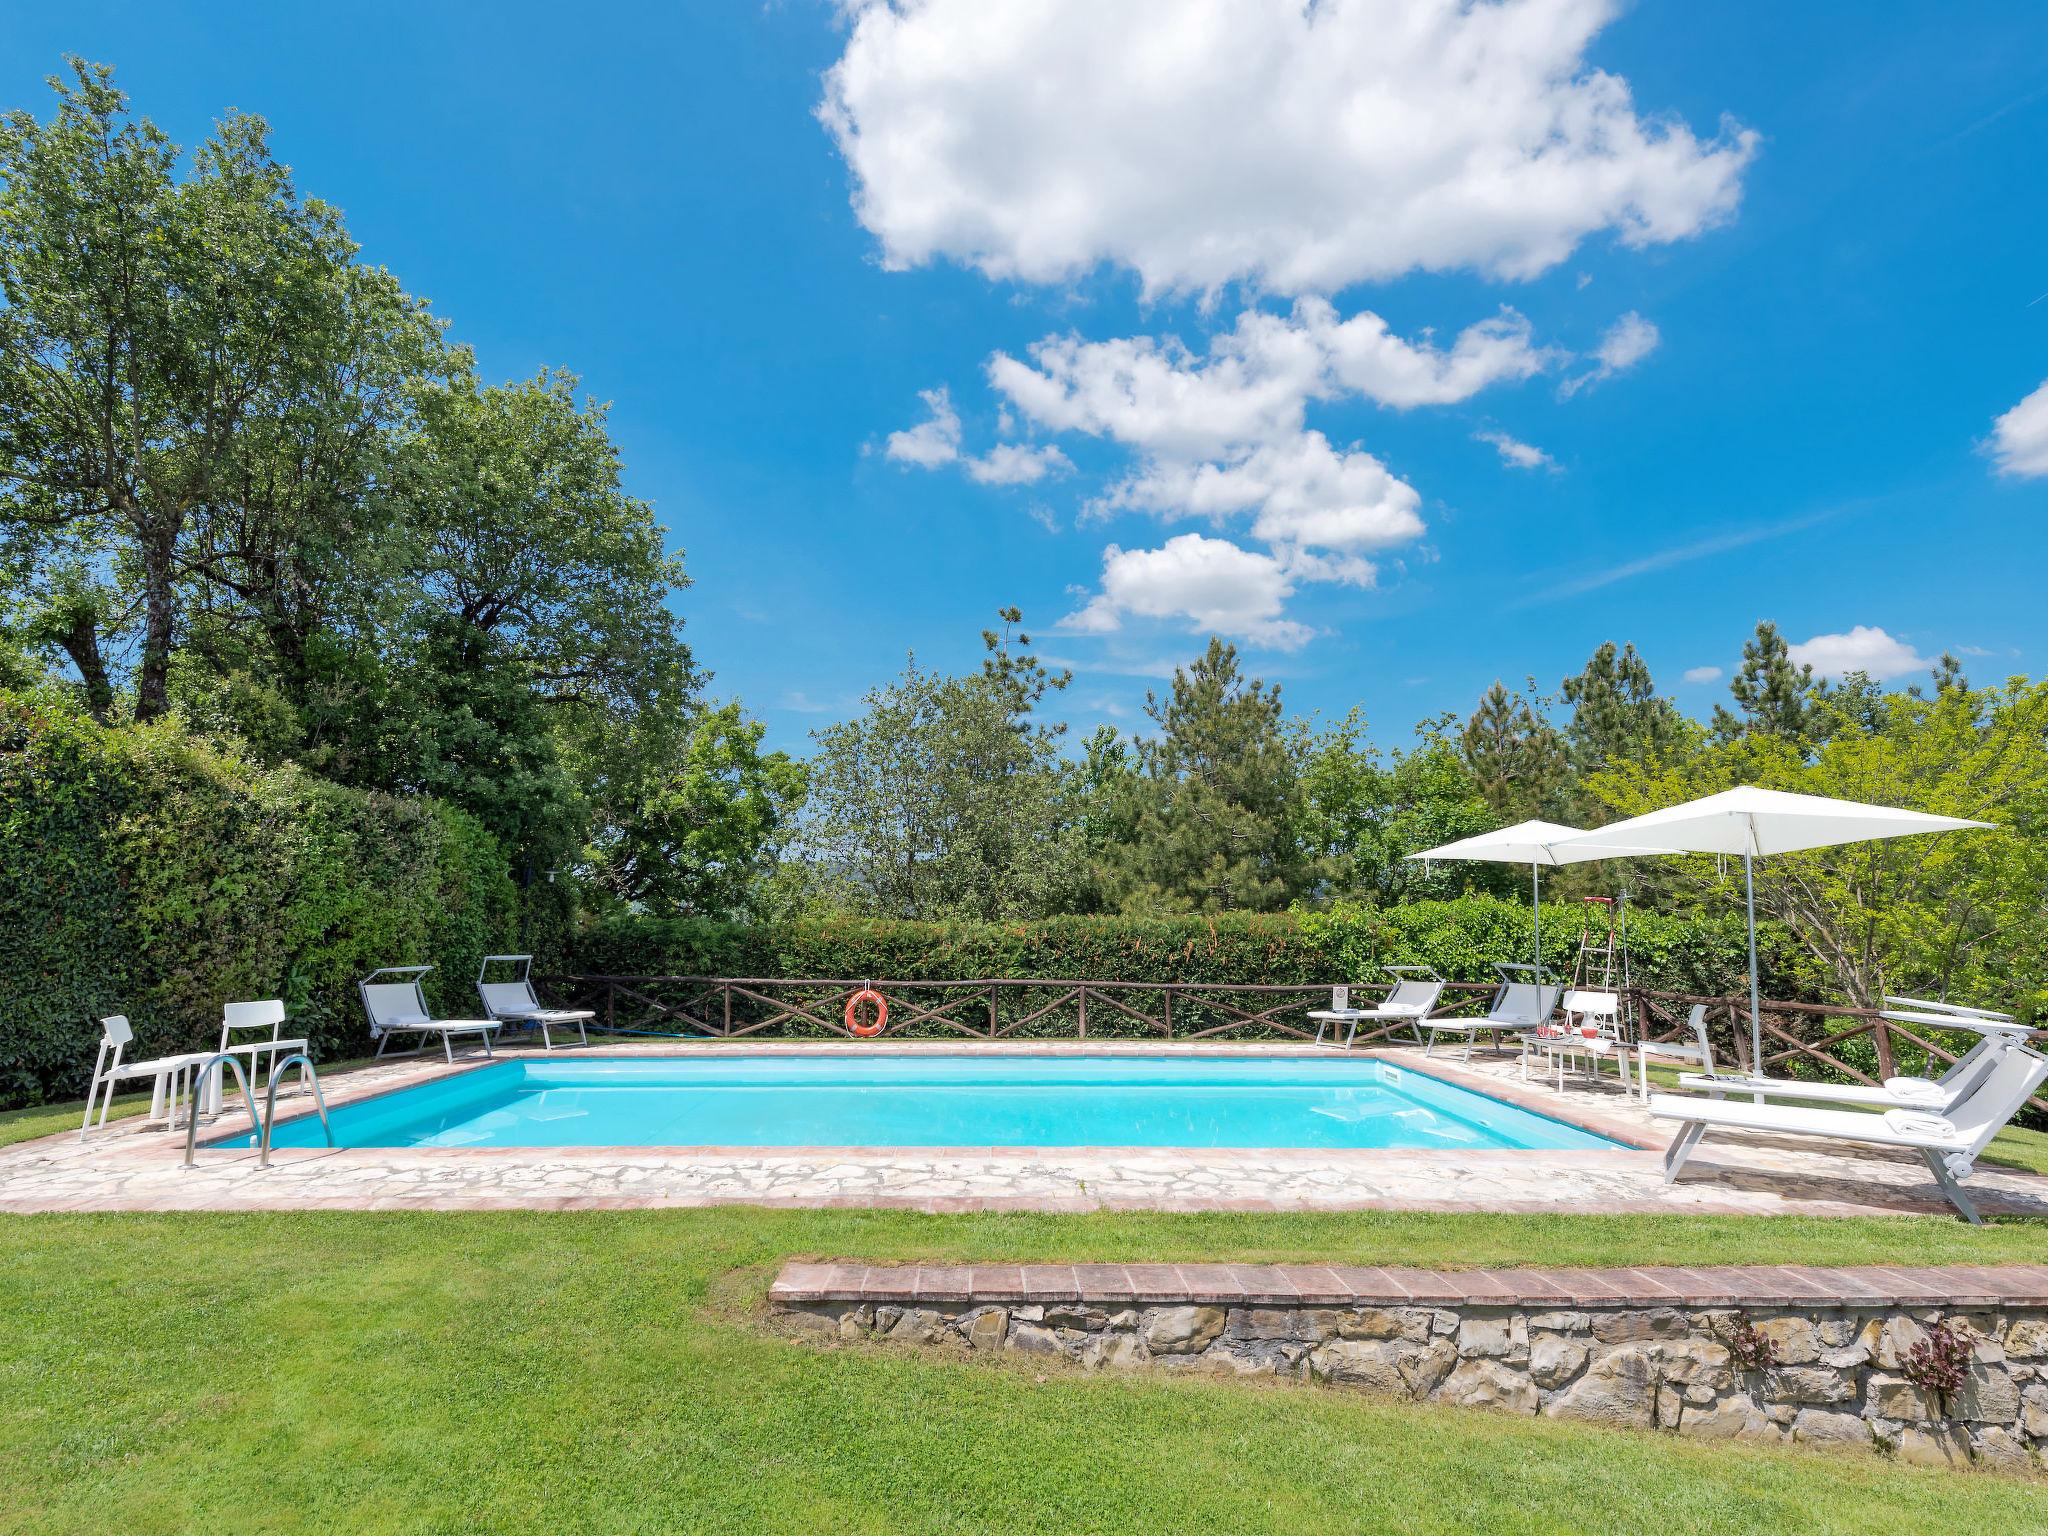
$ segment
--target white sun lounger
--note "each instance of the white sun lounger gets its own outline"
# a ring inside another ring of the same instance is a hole
[[[1559,986],[1540,982],[1534,965],[1497,963],[1495,969],[1502,978],[1488,1013],[1482,1016],[1424,1018],[1419,1025],[1430,1034],[1424,1055],[1432,1053],[1439,1033],[1462,1034],[1465,1038],[1464,1060],[1469,1058],[1479,1033],[1491,1033],[1497,1045],[1501,1034],[1519,1035],[1546,1022],[1555,1010],[1561,990]]]
[[[1945,1194],[1969,1222],[1981,1221],[1959,1182],[1972,1174],[1975,1159],[2048,1076],[2048,1059],[2028,1046],[2008,1041],[1995,1048],[1992,1068],[1942,1116],[1917,1109],[1892,1108],[1880,1114],[1769,1103],[1732,1102],[1663,1094],[1652,1095],[1648,1110],[1653,1117],[1681,1122],[1679,1132],[1665,1155],[1665,1183],[1673,1182],[1707,1130],[1737,1130],[1769,1135],[1798,1136],[1919,1151]]]
[[[1336,1008],[1313,1011],[1307,1016],[1319,1022],[1315,1044],[1323,1044],[1326,1028],[1332,1032],[1334,1044],[1334,1025],[1349,1025],[1343,1044],[1346,1049],[1352,1048],[1359,1023],[1406,1020],[1415,1024],[1419,1040],[1421,1020],[1437,1005],[1445,984],[1428,966],[1401,965],[1384,967],[1394,979],[1394,986],[1380,1003],[1370,1009]]]
[[[421,990],[421,979],[433,966],[383,967],[359,982],[359,989],[373,1036],[379,1042],[377,1054],[381,1058],[394,1035],[411,1034],[421,1037],[418,1049],[425,1050],[427,1041],[438,1036],[448,1060],[453,1061],[451,1037],[468,1033],[478,1036],[486,1056],[492,1055],[491,1037],[501,1027],[495,1019],[435,1020]]]
[[[1916,1003],[1916,1009],[1888,1008],[1883,1016],[1889,1020],[1976,1032],[1981,1038],[1937,1079],[1914,1076],[1890,1076],[1880,1085],[1823,1083],[1763,1076],[1732,1076],[1716,1072],[1702,1024],[1694,1024],[1700,1039],[1703,1072],[1680,1077],[1680,1087],[1719,1098],[1731,1094],[1806,1100],[1816,1103],[1924,1110],[1943,1115],[1990,1071],[2000,1047],[2025,1042],[2033,1032],[2009,1015],[1900,998],[1886,998],[1887,1004]]]
[[[550,1028],[575,1025],[583,1045],[588,1045],[587,1024],[596,1017],[594,1010],[555,1009],[544,1006],[537,998],[530,981],[531,955],[486,955],[480,968],[477,985],[479,996],[487,1015],[505,1025],[537,1028],[542,1036],[545,1050],[553,1050]],[[515,965],[518,973],[511,980],[487,981],[493,963]]]

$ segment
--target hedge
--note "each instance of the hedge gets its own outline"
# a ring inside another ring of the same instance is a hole
[[[319,1060],[362,1054],[369,1041],[353,983],[379,964],[435,963],[430,999],[460,1010],[481,954],[510,945],[518,932],[517,898],[500,845],[473,819],[433,800],[347,790],[290,767],[266,770],[167,721],[139,727],[102,728],[60,698],[0,690],[0,1033],[0,1107],[81,1096],[98,1042],[97,1016],[126,1012],[136,1029],[136,1053],[152,1055],[215,1044],[224,1001],[282,996],[295,1033],[307,1035]]]

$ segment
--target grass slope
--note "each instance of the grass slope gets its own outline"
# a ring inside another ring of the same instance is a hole
[[[1767,1241],[1777,1256],[1990,1259],[2048,1252],[2041,1229],[2017,1224],[1974,1234],[1953,1223],[1416,1216],[922,1216],[732,1209],[639,1213],[0,1217],[0,1532],[934,1532],[1412,1531],[1417,1533],[2038,1530],[2048,1499],[2038,1487],[2002,1479],[1399,1405],[1328,1391],[1189,1379],[1098,1377],[871,1348],[823,1350],[763,1335],[745,1317],[775,1263],[786,1257],[1349,1259],[1391,1263],[1719,1260]]]

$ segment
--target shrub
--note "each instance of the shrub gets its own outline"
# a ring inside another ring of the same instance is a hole
[[[435,963],[443,1001],[459,1006],[480,955],[510,943],[518,931],[514,890],[497,842],[471,818],[435,801],[338,788],[290,766],[268,770],[190,735],[175,721],[112,729],[98,726],[52,695],[0,691],[0,984],[0,1107],[80,1094],[98,1043],[97,1016],[125,1012],[136,1027],[136,1052],[150,1055],[214,1043],[223,1001],[278,996],[321,1058],[360,1053],[368,1041],[353,981],[379,964]]]

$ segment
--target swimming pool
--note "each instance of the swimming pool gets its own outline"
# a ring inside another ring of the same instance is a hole
[[[504,1061],[332,1110],[333,1144],[346,1147],[489,1148],[745,1146],[895,1147],[944,1146],[1272,1148],[1599,1149],[1621,1145],[1564,1122],[1378,1060],[1325,1058],[894,1054],[770,1055],[612,1060],[546,1058]],[[278,1124],[273,1142],[282,1148],[328,1145],[317,1116]]]

